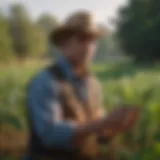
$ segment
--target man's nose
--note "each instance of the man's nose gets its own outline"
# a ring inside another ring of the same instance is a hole
[[[89,42],[85,42],[84,44],[84,48],[87,50],[88,50],[93,47],[93,44]]]

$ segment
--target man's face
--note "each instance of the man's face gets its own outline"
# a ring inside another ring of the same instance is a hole
[[[92,36],[84,36],[80,35],[78,36],[74,36],[67,40],[64,45],[64,49],[68,52],[65,53],[65,55],[73,64],[78,65],[88,65],[91,61],[93,58],[96,48],[96,38]]]

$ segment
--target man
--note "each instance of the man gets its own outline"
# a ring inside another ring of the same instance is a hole
[[[135,122],[135,118],[137,115],[137,110],[132,107],[124,108],[126,107],[119,107],[111,114],[107,116],[103,107],[100,86],[96,79],[89,70],[89,67],[96,48],[96,41],[102,33],[93,22],[93,16],[87,12],[77,12],[68,17],[68,18],[64,23],[52,32],[49,39],[54,44],[61,50],[63,56],[56,62],[56,64],[38,73],[32,81],[28,90],[28,104],[29,118],[31,131],[29,153],[30,159],[54,159],[58,160],[73,159],[82,159],[80,160],[92,159],[99,156],[97,150],[100,137],[106,140],[115,135],[127,129]]]

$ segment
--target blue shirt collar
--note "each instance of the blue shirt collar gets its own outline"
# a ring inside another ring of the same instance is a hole
[[[69,81],[85,81],[86,78],[85,77],[83,78],[78,76],[73,73],[72,67],[68,60],[63,56],[62,56],[58,59],[57,64],[61,67],[62,71],[66,77]]]
[[[61,56],[57,62],[57,63],[61,68],[67,78],[67,79],[72,80],[77,77],[76,76],[76,74],[75,76],[72,70],[72,68],[70,64],[67,59],[63,56]]]

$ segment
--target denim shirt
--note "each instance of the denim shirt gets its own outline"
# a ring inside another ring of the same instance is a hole
[[[44,69],[38,73],[32,81],[30,85],[28,90],[27,97],[28,108],[33,127],[39,135],[40,138],[44,145],[48,146],[53,146],[61,148],[72,149],[73,146],[71,144],[71,139],[76,129],[76,125],[73,122],[67,121],[62,120],[62,112],[60,103],[59,98],[57,94],[59,89],[57,83],[52,79],[54,79],[52,74],[51,76],[47,69]],[[66,76],[69,81],[75,86],[80,94],[81,94],[83,98],[87,98],[87,91],[85,85],[85,76],[83,80],[79,79],[75,81],[74,80],[78,78],[73,74],[73,73],[70,65],[64,57],[61,57],[57,62]],[[103,116],[105,112],[103,107],[103,105],[101,109],[102,111],[102,116]],[[28,154],[27,160],[31,160],[30,156]]]
[[[57,94],[58,89],[56,84],[57,83],[53,81],[53,77],[50,74],[47,69],[44,69],[38,73],[32,81],[29,87],[27,95],[27,105],[34,129],[35,129],[44,145],[49,146],[55,146],[61,148],[65,148],[67,149],[72,148],[71,143],[71,138],[75,131],[76,127],[76,125],[69,121],[62,121],[62,113],[61,108]],[[72,81],[75,77],[69,64],[64,57],[62,57],[57,62],[68,79]],[[30,160],[29,155],[28,156],[27,160]],[[79,88],[85,88],[79,85],[77,85],[81,87]]]

